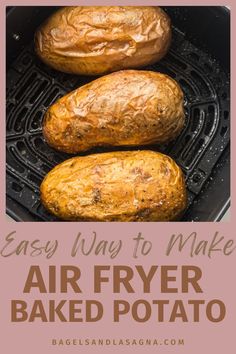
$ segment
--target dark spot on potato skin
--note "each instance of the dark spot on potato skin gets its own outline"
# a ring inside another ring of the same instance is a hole
[[[71,126],[68,125],[64,131],[62,132],[63,138],[71,138],[73,132]]]
[[[150,173],[146,172],[145,173],[143,169],[139,167],[134,167],[136,168],[133,168],[130,172],[135,175],[140,176],[142,182],[143,181],[147,180],[152,177],[152,175]]]
[[[132,169],[131,172],[133,174],[142,174],[142,169],[140,167],[136,167]]]
[[[99,188],[94,188],[93,191],[93,203],[97,204],[98,203],[101,201],[101,192]]]
[[[152,175],[146,172],[142,175],[142,178],[145,180],[147,180],[152,177]]]
[[[151,209],[149,208],[143,208],[145,209],[141,209],[139,212],[138,210],[137,217],[144,218],[148,217],[150,215],[151,211]]]

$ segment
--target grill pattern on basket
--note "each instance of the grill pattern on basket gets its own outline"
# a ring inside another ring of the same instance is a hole
[[[31,43],[16,60],[7,73],[6,130],[7,195],[28,210],[38,220],[50,221],[56,219],[47,213],[40,203],[39,192],[39,186],[46,173],[56,165],[71,156],[56,151],[49,147],[43,139],[41,127],[44,114],[48,107],[60,97],[73,89],[85,84],[95,78],[69,75],[57,72],[41,63],[34,53]],[[161,62],[144,69],[166,73],[179,82],[185,94],[186,125],[182,133],[176,140],[165,146],[150,146],[142,147],[161,151],[170,155],[182,168],[186,177],[190,205],[200,192],[211,173],[220,156],[229,142],[229,78],[222,70],[217,62],[206,53],[201,51],[186,40],[185,35],[174,28],[172,46],[170,52]],[[103,148],[97,148],[87,153],[114,150],[119,150],[120,148],[107,149]]]

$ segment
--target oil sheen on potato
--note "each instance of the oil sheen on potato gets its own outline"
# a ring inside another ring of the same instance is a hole
[[[129,68],[135,68],[154,63],[162,58],[168,50],[171,39],[171,30],[170,19],[160,7],[134,6],[87,6],[83,7],[77,6],[65,7],[56,12],[44,22],[37,31],[35,35],[35,48],[36,52],[43,62],[57,70],[68,73],[87,75],[99,75],[114,71]]]
[[[96,146],[133,146],[165,143],[175,138],[182,131],[185,121],[183,93],[177,82],[168,76],[160,73],[149,71],[125,70],[106,75],[77,89],[56,101],[46,112],[43,123],[43,133],[47,143],[55,149],[69,153],[76,153],[87,150]]]
[[[60,164],[50,171],[41,184],[41,200],[44,206],[53,214],[59,218],[66,220],[103,221],[169,221],[178,219],[186,207],[186,189],[182,171],[170,157],[157,152],[142,150],[144,151],[131,151],[113,152],[89,155],[84,157],[74,157]]]

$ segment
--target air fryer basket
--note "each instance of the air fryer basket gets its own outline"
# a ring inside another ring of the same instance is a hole
[[[166,73],[179,82],[185,94],[186,124],[182,134],[173,142],[165,146],[142,147],[167,153],[179,164],[185,173],[188,191],[188,208],[182,221],[208,221],[219,220],[229,204],[230,191],[229,174],[229,101],[230,97],[229,90],[230,24],[229,11],[223,7],[164,7],[165,11],[170,15],[173,25],[173,37],[170,53],[160,62],[144,69]],[[7,9],[7,77],[6,118],[6,175],[7,213],[17,221],[52,221],[57,219],[46,211],[40,203],[39,186],[46,173],[56,165],[71,156],[56,151],[49,147],[43,139],[41,126],[44,113],[51,104],[66,93],[94,79],[90,77],[75,76],[61,73],[49,68],[36,57],[33,46],[33,35],[37,26],[57,8],[54,7],[13,7]],[[112,149],[96,148],[87,153],[107,151]]]

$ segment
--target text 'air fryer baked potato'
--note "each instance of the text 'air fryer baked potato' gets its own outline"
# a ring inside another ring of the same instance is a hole
[[[107,221],[167,221],[176,220],[183,212],[186,206],[186,189],[183,175],[181,170],[171,158],[163,154],[151,151],[124,151],[122,152],[112,152],[72,158],[60,164],[50,171],[41,184],[41,199],[43,204],[51,213],[64,220]]]
[[[86,7],[66,7],[61,9],[52,15],[37,31],[35,37],[35,45],[36,51],[40,58],[47,64],[55,69],[69,73],[88,75],[98,75],[126,68],[134,68],[153,63],[161,59],[166,53],[169,47],[171,39],[171,31],[170,20],[163,10],[157,7],[99,6],[90,6]]]
[[[185,117],[183,103],[183,93],[177,82],[166,75],[149,71],[126,70],[107,75],[79,88],[60,99],[47,110],[43,123],[43,133],[48,144],[58,150],[70,153],[75,153],[87,150],[95,146],[124,146],[145,145],[153,143],[164,143],[176,137],[184,126]]]

